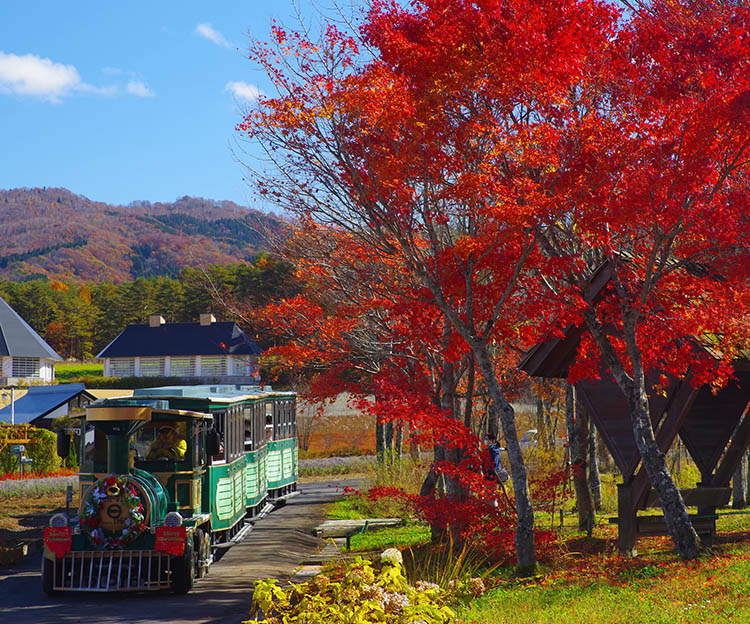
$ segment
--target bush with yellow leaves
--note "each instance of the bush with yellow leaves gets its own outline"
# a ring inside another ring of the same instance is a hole
[[[259,621],[265,624],[280,624],[284,622],[295,622],[301,624],[455,624],[455,614],[446,604],[450,595],[435,584],[418,582],[415,586],[410,586],[405,577],[401,553],[396,549],[388,549],[381,556],[379,565],[359,557],[351,562],[329,564],[322,573],[303,583],[280,588],[276,580],[261,580],[256,583],[250,623]]]

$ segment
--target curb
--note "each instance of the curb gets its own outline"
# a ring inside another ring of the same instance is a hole
[[[43,543],[42,539],[37,539],[24,542],[12,547],[0,547],[0,566],[12,566],[20,564],[25,560],[42,551]]]

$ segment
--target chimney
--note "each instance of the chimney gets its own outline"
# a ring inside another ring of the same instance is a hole
[[[200,325],[203,326],[208,326],[217,321],[213,314],[207,313],[209,314],[201,314],[200,317]]]
[[[149,327],[158,327],[165,324],[165,319],[160,315],[149,315]]]

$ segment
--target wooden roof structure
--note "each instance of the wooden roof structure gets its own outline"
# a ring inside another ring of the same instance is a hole
[[[709,386],[693,387],[689,378],[682,379],[670,378],[669,387],[649,393],[649,406],[656,439],[662,452],[667,452],[678,436],[701,472],[700,495],[683,492],[686,505],[698,505],[700,517],[714,514],[715,508],[729,501],[729,484],[750,441],[750,359],[735,362],[735,378],[714,395]],[[618,505],[621,552],[633,552],[637,534],[656,534],[651,526],[650,532],[640,531],[636,512],[654,504],[654,496],[649,497],[650,483],[637,449],[626,398],[602,363],[600,378],[576,382],[575,388],[622,475]],[[565,378],[574,360],[584,327],[571,325],[560,337],[550,338],[527,353],[519,367],[533,377]],[[598,297],[609,278],[608,271],[600,270],[592,279],[589,297]],[[657,379],[653,375],[648,385],[653,388]],[[713,535],[715,519],[707,531]]]

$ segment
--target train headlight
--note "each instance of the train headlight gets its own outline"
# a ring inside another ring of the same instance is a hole
[[[68,526],[69,520],[66,514],[61,512],[59,512],[52,515],[49,521],[49,526],[57,528],[64,527]]]
[[[183,517],[177,512],[174,511],[167,513],[164,519],[164,525],[168,527],[177,527],[181,526],[183,521]]]

